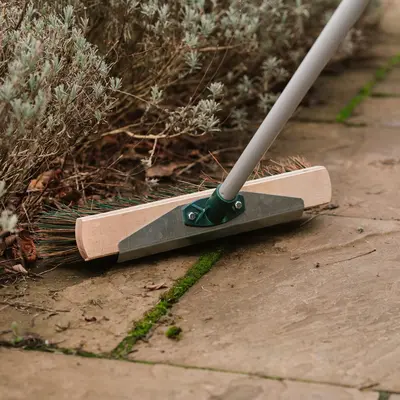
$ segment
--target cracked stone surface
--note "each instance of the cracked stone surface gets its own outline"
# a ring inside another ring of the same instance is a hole
[[[353,389],[314,384],[271,380],[231,373],[189,369],[159,365],[147,365],[105,360],[81,358],[40,353],[31,353],[0,350],[0,359],[3,365],[7,362],[7,367],[0,370],[0,400],[11,400],[26,399],[28,392],[31,399],[73,399],[77,400],[124,399],[156,399],[185,400],[189,399],[204,400],[310,400],[378,400],[378,393],[368,393]]]
[[[122,267],[116,266],[99,276],[85,276],[79,271],[60,268],[54,271],[42,281],[36,282],[29,281],[19,284],[17,290],[11,291],[6,288],[0,291],[0,300],[7,301],[12,305],[0,305],[0,330],[9,330],[13,321],[17,322],[22,333],[29,332],[38,334],[43,338],[59,344],[63,347],[78,348],[95,352],[107,352],[113,350],[124,337],[132,326],[132,321],[140,319],[147,310],[156,304],[160,296],[178,278],[185,274],[186,270],[197,260],[197,255],[180,253],[161,258],[155,258]],[[145,286],[162,284],[166,287],[159,290],[147,290]]]
[[[169,340],[164,334],[165,326],[158,329],[149,342],[139,346],[132,358],[176,363],[201,367],[227,369],[276,376],[346,385],[365,386],[377,383],[387,390],[400,390],[400,373],[398,366],[400,355],[400,323],[397,316],[400,311],[400,277],[399,262],[400,224],[395,222],[372,221],[367,219],[343,218],[324,216],[317,225],[310,223],[301,227],[299,232],[281,236],[272,235],[268,241],[259,234],[247,239],[251,244],[242,239],[235,239],[238,250],[224,259],[186,295],[174,309],[175,323],[183,329],[182,339],[177,342]],[[362,226],[364,236],[356,237]]]
[[[333,189],[333,202],[341,207],[329,212],[335,215],[384,219],[400,219],[400,205],[398,201],[398,194],[400,190],[400,181],[398,177],[400,170],[400,158],[398,148],[400,143],[399,134],[397,129],[380,126],[376,127],[356,127],[352,128],[340,125],[314,124],[294,124],[286,129],[271,150],[271,158],[280,156],[284,157],[296,154],[302,155],[314,165],[325,165],[330,173]],[[381,116],[387,111],[383,106],[380,110]],[[400,98],[395,100],[400,110]]]

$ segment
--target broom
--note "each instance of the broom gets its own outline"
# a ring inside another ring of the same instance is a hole
[[[76,240],[75,229],[76,220],[80,218],[135,206],[173,197],[184,194],[195,193],[199,191],[199,185],[183,183],[175,187],[154,190],[151,194],[144,196],[135,196],[129,199],[125,198],[116,198],[106,201],[91,201],[81,206],[71,207],[62,204],[57,208],[50,208],[40,215],[35,225],[35,238],[37,253],[42,266],[70,265],[79,263],[84,261],[78,249]],[[251,180],[304,169],[312,167],[304,157],[296,156],[276,161],[271,160],[266,164],[257,166],[249,180]],[[219,182],[206,178],[201,185],[201,190],[218,187]]]
[[[282,172],[279,176],[248,180],[264,155],[279,134],[325,66],[332,57],[347,34],[369,4],[369,0],[342,0],[339,6],[290,81],[224,181],[213,190],[198,192],[167,199],[93,215],[75,218],[75,234],[77,247],[84,260],[88,261],[118,254],[118,263],[202,242],[287,222],[300,218],[304,210],[313,206],[325,204],[331,200],[331,184],[328,171],[323,167],[303,168],[304,171]],[[66,236],[67,228],[63,225],[58,232],[63,240]]]

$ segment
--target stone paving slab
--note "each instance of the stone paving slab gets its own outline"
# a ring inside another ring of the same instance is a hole
[[[366,98],[355,110],[354,116],[349,119],[349,122],[360,124],[366,124],[370,127],[378,128],[394,128],[398,129],[400,126],[400,98]]]
[[[400,5],[398,0],[380,0],[381,5],[382,9],[382,15],[380,21],[380,30],[389,34],[396,36],[400,39],[400,29],[399,25],[400,13]]]
[[[140,344],[137,352],[130,356],[136,359],[167,362],[201,367],[226,369],[266,375],[360,387],[376,385],[384,390],[400,391],[400,371],[398,367],[400,356],[400,322],[397,317],[400,311],[400,249],[400,224],[392,222],[333,217],[319,217],[327,227],[316,230],[311,223],[303,226],[303,234],[277,240],[277,245],[254,236],[254,244],[249,244],[242,238],[232,239],[232,246],[239,250],[224,259],[187,294],[173,309],[174,319],[183,330],[181,341],[172,341],[164,335],[165,327],[160,327],[147,343]],[[363,225],[369,234],[360,240],[355,240],[354,230]]]
[[[321,215],[316,218],[310,217],[309,219],[305,218],[298,226],[288,227],[277,232],[276,229],[262,230],[243,238],[244,243],[259,243],[258,255],[284,255],[292,261],[304,256],[313,258],[313,263],[321,262],[320,253],[329,250],[335,250],[332,254],[333,259],[325,255],[325,263],[333,262],[341,259],[345,259],[346,255],[341,256],[342,251],[345,253],[351,249],[363,244],[368,243],[378,237],[389,237],[400,232],[400,223],[396,221],[384,221],[383,223],[369,219],[359,218],[338,218]],[[373,250],[372,244],[370,250]]]
[[[358,143],[353,155],[348,158],[341,158],[337,153],[337,159],[328,163],[327,167],[332,171],[333,189],[335,201],[341,205],[340,209],[334,210],[333,214],[382,219],[400,219],[400,205],[398,201],[398,196],[400,188],[400,182],[398,178],[400,170],[400,159],[398,150],[400,142],[397,129],[371,128],[363,129],[364,139]]]
[[[0,360],[3,367],[0,371],[0,400],[39,399],[72,399],[77,400],[126,399],[213,400],[310,400],[378,400],[378,394],[373,392],[363,392],[353,389],[323,385],[271,380],[230,373],[216,372],[159,365],[146,365],[123,362],[38,353],[0,350]]]
[[[140,319],[145,312],[157,303],[161,294],[165,291],[195,263],[197,256],[188,252],[181,252],[179,256],[174,254],[122,266],[116,266],[100,276],[79,278],[68,281],[62,279],[65,275],[65,270],[60,267],[42,281],[35,282],[29,281],[18,285],[17,289],[10,287],[0,290],[1,309],[0,316],[0,331],[9,330],[12,323],[17,322],[22,334],[28,331],[39,335],[44,339],[59,343],[60,347],[76,348],[96,352],[107,352],[115,348],[132,327],[132,321]],[[165,288],[149,291],[144,286],[165,283]],[[9,307],[5,302],[10,302]]]
[[[314,165],[321,165],[326,166],[331,176],[333,191],[333,203],[338,204],[339,208],[330,212],[335,215],[383,219],[400,219],[400,204],[397,199],[400,192],[400,161],[399,148],[400,142],[399,131],[393,128],[377,127],[349,127],[336,124],[297,124],[289,126],[277,140],[270,152],[270,158],[285,157],[300,154]],[[400,99],[397,98],[398,110],[400,110]]]
[[[381,94],[391,96],[389,95],[396,96],[400,96],[400,66],[396,66],[393,70],[388,73],[386,79],[376,85],[373,91],[374,94]]]
[[[366,57],[366,63],[371,66],[379,67],[384,66],[389,58],[394,56],[400,53],[400,46],[399,35],[390,33],[381,32],[377,32],[373,39],[373,44],[364,51],[362,56]]]

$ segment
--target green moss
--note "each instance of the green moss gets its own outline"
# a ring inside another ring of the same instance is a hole
[[[340,111],[337,117],[337,122],[341,122],[342,123],[344,122],[351,117],[354,111],[359,104],[360,104],[368,97],[372,94],[372,90],[375,84],[375,81],[371,81],[366,84],[359,92],[356,96],[352,98],[348,104]]]
[[[176,340],[180,338],[180,334],[182,333],[182,329],[180,327],[174,326],[170,326],[165,333],[166,337]]]
[[[86,358],[87,358],[108,359],[107,355],[104,355],[100,353],[99,354],[86,351],[78,349],[58,348],[55,350],[65,355],[80,356]],[[54,349],[50,351],[54,352]]]
[[[213,265],[219,260],[223,252],[221,248],[201,256],[199,260],[187,271],[185,275],[176,282],[172,288],[162,295],[159,302],[150,310],[146,313],[142,319],[137,322],[134,327],[117,347],[112,351],[112,356],[118,358],[125,357],[131,352],[133,347],[138,340],[145,338],[152,328],[168,311],[200,278],[210,271]]]
[[[341,110],[337,116],[336,121],[341,123],[345,123],[353,114],[354,110],[367,98],[372,96],[373,89],[376,84],[386,79],[387,75],[391,71],[393,67],[400,63],[400,53],[390,59],[386,65],[376,70],[372,79],[364,85],[355,97],[353,97],[345,107]]]
[[[390,393],[388,392],[379,392],[379,396],[378,400],[389,400],[390,396]]]

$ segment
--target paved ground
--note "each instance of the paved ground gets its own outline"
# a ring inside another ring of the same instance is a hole
[[[355,389],[297,382],[280,381],[247,376],[239,373],[228,373],[160,365],[133,364],[119,361],[111,361],[43,354],[34,355],[22,352],[0,350],[0,361],[7,366],[7,371],[0,372],[0,399],[26,399],[28,394],[31,399],[72,399],[76,400],[121,399],[138,399],[145,400],[164,399],[185,400],[189,399],[204,400],[262,400],[266,399],[327,400],[378,400],[378,393],[362,393]]]
[[[370,51],[374,58],[356,63],[342,75],[321,78],[317,86],[317,99],[324,100],[314,107],[301,110],[270,151],[273,156],[301,154],[315,164],[325,165],[331,174],[334,190],[333,202],[338,208],[327,209],[317,216],[308,216],[299,224],[279,230],[256,232],[230,240],[230,251],[184,295],[144,341],[137,342],[126,361],[83,357],[0,348],[0,399],[42,398],[107,399],[144,398],[236,400],[259,399],[327,399],[372,400],[397,399],[396,393],[400,393],[400,269],[400,206],[398,201],[400,164],[399,146],[400,114],[400,65],[374,87],[372,96],[364,99],[345,124],[334,123],[336,116],[374,76],[375,69],[400,51],[400,45],[392,38],[387,38]],[[114,349],[145,311],[155,306],[159,299],[194,262],[200,253],[189,249],[127,266],[92,272],[82,268],[56,270],[46,275],[43,281],[27,282],[0,290],[0,330],[6,332],[15,320],[23,336],[29,331],[64,348],[106,353]],[[179,341],[166,338],[165,330],[173,322],[183,330]]]

